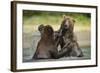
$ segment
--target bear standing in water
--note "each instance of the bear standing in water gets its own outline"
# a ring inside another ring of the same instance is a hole
[[[68,50],[69,49],[63,49],[59,51],[57,49],[56,43],[54,39],[54,31],[50,25],[47,25],[46,27],[45,25],[41,36],[40,42],[39,40],[36,51],[33,57],[33,59],[56,59],[64,56]],[[70,44],[68,44],[69,46],[70,48]],[[59,38],[58,37],[58,39],[59,39]],[[69,41],[69,43],[70,43],[70,42]],[[67,46],[67,48],[68,48],[68,47]]]
[[[61,31],[62,35],[61,33],[61,37],[59,43],[61,45],[61,49],[65,49],[64,48],[68,49],[68,51],[65,56],[69,56],[82,57],[83,56],[83,52],[82,52],[81,48],[80,48],[75,35],[74,32],[74,28],[75,20],[72,18],[68,16],[64,16],[63,20],[61,24],[61,26],[59,32]],[[67,44],[69,43],[70,41],[70,45],[73,45],[71,47],[67,48],[69,46]]]

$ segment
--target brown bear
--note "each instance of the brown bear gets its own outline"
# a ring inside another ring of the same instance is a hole
[[[33,59],[55,59],[59,58],[63,56],[65,56],[66,53],[68,49],[64,48],[66,49],[63,49],[60,51],[57,50],[56,43],[54,39],[54,31],[50,25],[46,25],[45,27],[44,25],[42,36],[41,34],[41,38],[39,42],[38,43],[36,51],[33,57]],[[68,44],[69,45],[70,41]],[[71,46],[69,46],[69,47],[70,47]]]
[[[83,56],[83,53],[81,49],[80,48],[75,35],[74,34],[74,26],[75,20],[72,18],[68,16],[64,16],[64,18],[61,24],[61,26],[58,32],[61,33],[62,33],[60,39],[59,44],[61,45],[61,49],[62,49],[66,48],[67,50],[68,45],[67,45],[69,42],[70,40],[70,45],[72,45],[66,54],[66,56],[70,56],[81,57]]]

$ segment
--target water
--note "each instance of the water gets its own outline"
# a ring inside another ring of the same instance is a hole
[[[40,37],[40,36],[39,32],[34,32],[36,33],[32,33],[35,35],[32,35],[28,33],[24,33],[23,36],[23,54],[22,52],[23,58],[23,62],[32,62],[36,60],[32,60],[32,58],[36,50],[38,41],[39,41]],[[81,48],[84,55],[83,57],[63,57],[59,59],[49,59],[49,61],[52,60],[56,60],[54,61],[58,60],[56,61],[61,60],[78,60],[91,59],[91,48]],[[82,42],[84,42],[85,39],[83,40],[79,38],[79,40],[80,40],[79,44],[82,45],[83,45],[83,43],[81,44],[80,43],[81,41]],[[87,43],[86,46],[88,44],[89,45],[87,42],[88,41],[89,41],[89,39],[87,40],[86,38],[85,44],[86,43]],[[48,61],[48,59],[46,60],[38,60],[41,61]],[[80,37],[82,36],[81,34]],[[84,37],[83,36],[83,38],[84,38]],[[82,46],[80,46],[80,47],[81,47]]]
[[[91,49],[90,48],[81,48],[84,55],[83,57],[63,57],[59,59],[56,59],[56,60],[85,60],[85,59],[91,59]],[[34,60],[32,60],[32,57],[33,57],[34,53],[35,50],[29,48],[24,48],[24,50],[23,50],[23,62],[33,62]],[[55,60],[55,59],[51,59],[51,60]],[[43,59],[42,61],[44,61]],[[50,59],[49,60],[50,60]],[[48,61],[48,60],[47,61]]]

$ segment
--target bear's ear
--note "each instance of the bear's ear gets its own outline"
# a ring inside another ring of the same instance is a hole
[[[63,15],[63,19],[66,19],[66,15]]]
[[[73,23],[75,23],[76,22],[73,18]]]

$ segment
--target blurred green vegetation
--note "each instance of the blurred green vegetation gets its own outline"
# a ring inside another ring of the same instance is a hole
[[[75,19],[76,23],[75,22],[75,26],[78,26],[78,30],[80,27],[80,29],[90,27],[91,21],[91,14],[87,13],[82,13],[68,12],[61,12],[47,11],[37,11],[27,10],[23,10],[23,22],[25,29],[24,27],[25,31],[26,31],[30,30],[28,31],[33,30],[37,30],[38,25],[42,24],[51,25],[55,28],[53,29],[58,29],[63,19],[63,15],[70,16]],[[34,25],[34,29],[32,28]]]
[[[90,25],[90,19],[91,17],[89,13],[73,13],[69,12],[71,13],[65,12],[52,12],[48,11],[50,12],[44,11],[34,11],[24,10],[23,13],[23,21],[25,22],[22,22],[26,25],[31,25],[44,24],[57,25],[59,25],[61,22],[63,18],[63,15],[67,15],[73,17],[76,21],[76,25],[81,25],[85,26],[86,25]]]

